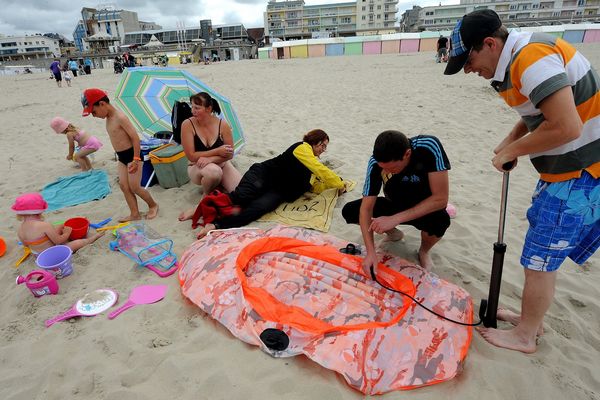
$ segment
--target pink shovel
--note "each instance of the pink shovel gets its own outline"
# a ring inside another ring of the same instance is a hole
[[[108,315],[108,319],[113,319],[126,310],[136,305],[145,304],[149,304],[157,302],[164,298],[167,290],[167,285],[143,285],[134,288],[126,302]]]

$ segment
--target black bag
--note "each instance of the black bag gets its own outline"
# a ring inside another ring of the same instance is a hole
[[[179,144],[181,144],[181,127],[184,121],[192,116],[191,106],[186,102],[175,101],[173,106],[171,118],[173,134],[173,140]]]

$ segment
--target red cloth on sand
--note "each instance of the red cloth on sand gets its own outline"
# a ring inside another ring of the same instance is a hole
[[[218,190],[214,190],[203,198],[199,203],[192,217],[192,229],[196,228],[200,225],[204,226],[209,223],[211,223],[220,218],[232,215],[239,212],[239,207],[233,205],[229,196],[226,194]],[[203,220],[202,224],[197,223],[201,216]]]

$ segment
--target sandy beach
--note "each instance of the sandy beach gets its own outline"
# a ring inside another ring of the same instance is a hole
[[[18,194],[39,190],[57,178],[79,172],[67,159],[67,139],[53,132],[48,123],[58,114],[101,139],[105,146],[94,155],[93,167],[108,171],[112,192],[106,199],[45,214],[50,222],[82,214],[94,222],[125,215],[128,211],[117,181],[117,164],[102,120],[81,116],[80,94],[86,87],[100,87],[113,96],[120,76],[107,69],[74,79],[71,87],[58,88],[47,74],[0,76],[0,116],[1,132],[0,233],[9,247],[0,264],[0,399],[132,399],[358,399],[364,396],[348,387],[341,377],[304,357],[276,359],[238,340],[181,295],[176,277],[161,279],[108,248],[108,235],[73,255],[74,274],[60,281],[60,295],[34,298],[24,285],[15,286],[15,278],[36,268],[33,256],[16,269],[13,263],[23,255],[15,234],[19,223],[9,208]],[[349,241],[362,242],[359,227],[344,224],[340,207],[360,196],[367,163],[375,137],[385,129],[397,129],[409,135],[430,134],[441,139],[450,160],[450,201],[459,211],[442,241],[433,249],[434,273],[470,291],[477,309],[481,298],[487,297],[493,250],[497,235],[502,175],[491,166],[492,150],[511,129],[518,115],[507,107],[485,80],[472,75],[443,76],[443,64],[435,64],[433,52],[404,55],[354,56],[280,60],[252,60],[181,66],[232,100],[246,135],[246,146],[234,161],[242,173],[253,163],[277,155],[311,129],[323,128],[332,138],[323,159],[344,178],[358,182],[357,189],[340,197],[329,233]],[[598,253],[581,267],[568,260],[560,269],[554,302],[545,319],[545,332],[533,356],[492,347],[475,332],[463,374],[452,381],[406,392],[394,392],[379,397],[386,400],[410,397],[414,399],[600,399],[600,300],[597,295],[600,282],[600,257]],[[500,305],[519,311],[524,272],[518,261],[527,224],[525,214],[538,175],[525,157],[511,175],[505,237],[507,247]],[[112,321],[104,315],[62,322],[46,329],[43,322],[68,309],[79,298],[93,289],[113,288],[124,301],[133,287],[143,284],[168,284],[167,298],[158,303],[135,308]],[[169,190],[156,185],[149,190],[161,206],[159,217],[147,223],[155,230],[173,240],[178,256],[196,239],[189,222],[177,222],[179,212],[196,204],[202,191],[199,187],[189,184]],[[407,227],[404,241],[382,245],[385,250],[416,262],[420,236],[414,228]],[[600,46],[583,44],[579,49],[600,69]],[[268,227],[262,222],[251,226]]]

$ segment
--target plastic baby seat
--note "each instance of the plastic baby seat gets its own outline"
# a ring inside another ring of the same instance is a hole
[[[116,230],[116,239],[110,243],[111,250],[117,250],[136,262],[140,266],[145,267],[151,270],[161,277],[166,277],[172,275],[177,269],[177,257],[172,251],[173,241],[162,236],[144,223],[133,223]]]

